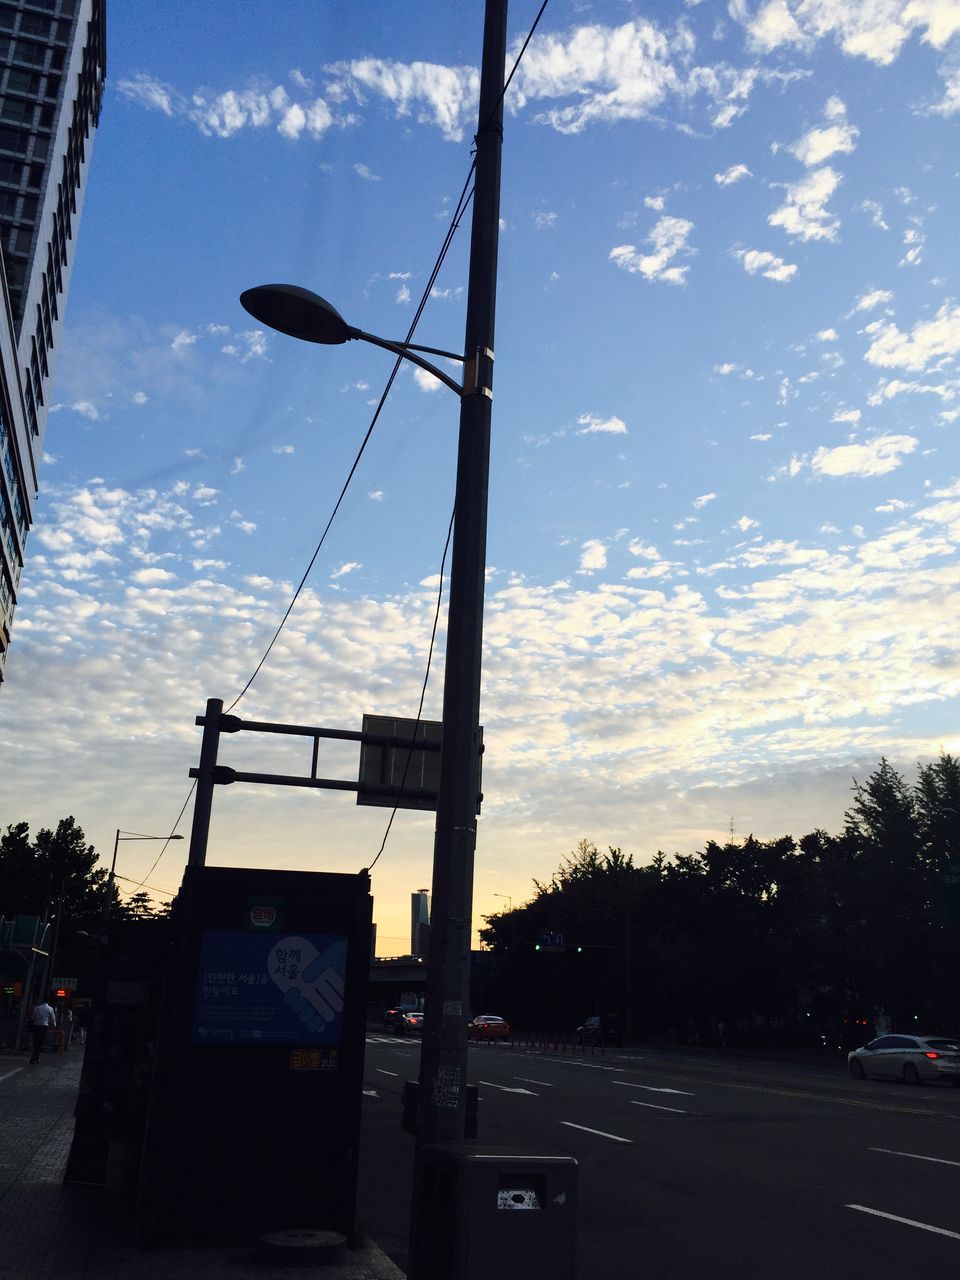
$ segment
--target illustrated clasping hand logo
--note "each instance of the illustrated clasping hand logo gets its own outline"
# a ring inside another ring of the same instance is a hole
[[[344,979],[330,962],[332,948],[320,953],[307,939],[300,937],[288,937],[277,941],[268,957],[268,970],[272,979],[284,993],[284,1000],[310,1032],[320,1032],[342,1012],[344,1003]],[[295,978],[286,971],[288,962],[281,964],[277,952],[300,951],[300,967]]]

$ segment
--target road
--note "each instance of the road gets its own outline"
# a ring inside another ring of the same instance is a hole
[[[842,1062],[767,1061],[730,1053],[653,1049],[578,1056],[484,1044],[470,1049],[470,1081],[480,1086],[480,1142],[576,1157],[579,1164],[579,1280],[640,1280],[649,1275],[718,1280],[831,1280],[835,1277],[929,1277],[960,1272],[960,1089],[848,1079]],[[404,1266],[413,1140],[398,1129],[402,1083],[417,1076],[419,1044],[371,1031],[367,1041],[359,1213],[374,1239]]]

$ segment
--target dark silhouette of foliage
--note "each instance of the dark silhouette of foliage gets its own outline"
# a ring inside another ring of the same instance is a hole
[[[520,1024],[569,1034],[587,1015],[617,1013],[633,1035],[666,1034],[700,1043],[768,1040],[826,1046],[861,1043],[877,1024],[951,1032],[956,1030],[955,980],[960,944],[944,905],[943,872],[949,860],[960,858],[960,761],[945,753],[920,768],[913,788],[885,758],[863,783],[856,781],[843,830],[835,836],[818,829],[798,839],[711,841],[696,854],[668,856],[659,851],[648,865],[638,865],[618,847],[601,853],[591,841],[582,839],[546,885],[535,881],[533,897],[525,905],[487,917],[480,938],[501,957],[500,978],[488,980],[488,1003],[498,998]]]

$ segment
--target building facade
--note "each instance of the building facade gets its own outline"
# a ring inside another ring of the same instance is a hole
[[[425,959],[429,952],[430,916],[429,903],[429,895],[427,890],[423,889],[411,894],[411,955],[416,958]]]
[[[105,0],[0,0],[0,255],[3,267],[0,306],[0,676],[2,680],[28,531],[33,521],[55,352],[61,332],[93,138],[99,119],[106,65]]]

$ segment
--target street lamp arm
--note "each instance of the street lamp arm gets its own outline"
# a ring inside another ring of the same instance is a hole
[[[418,350],[435,350],[428,348],[415,348],[407,344],[390,341],[351,327],[349,331],[349,337],[362,340],[387,350],[431,373],[460,397],[464,394],[464,386],[418,354]],[[435,352],[463,362],[463,356],[452,356],[445,352]]]

